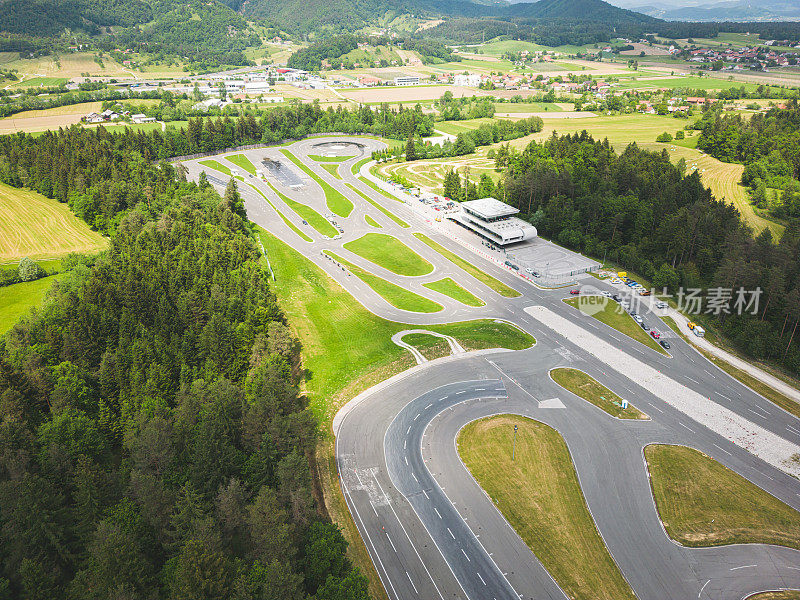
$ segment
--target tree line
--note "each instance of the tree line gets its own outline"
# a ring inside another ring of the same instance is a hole
[[[709,107],[695,126],[701,131],[697,147],[722,161],[744,163],[745,167],[742,177],[742,183],[751,188],[751,199],[759,208],[768,210],[778,218],[800,218],[800,110],[796,98],[789,101],[786,109],[774,108],[764,113],[757,113],[748,118],[737,115],[723,115],[718,107]]]
[[[714,198],[696,171],[685,175],[685,163],[673,164],[667,151],[649,152],[631,143],[620,155],[614,152],[607,140],[597,142],[587,132],[559,137],[554,135],[543,143],[532,142],[522,153],[506,147],[495,156],[498,167],[506,172],[495,194],[520,209],[541,232],[566,246],[599,257],[606,257],[650,279],[657,288],[666,287],[674,293],[680,288],[762,288],[758,314],[720,314],[712,317],[717,326],[742,350],[754,358],[775,360],[793,373],[800,373],[800,345],[794,335],[800,321],[800,220],[790,220],[780,242],[774,242],[768,229],[755,236],[732,204]]]

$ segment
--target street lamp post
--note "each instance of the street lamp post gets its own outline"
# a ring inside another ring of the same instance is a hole
[[[514,424],[514,432],[512,450],[512,463],[515,459],[515,451],[517,432],[518,426]]]

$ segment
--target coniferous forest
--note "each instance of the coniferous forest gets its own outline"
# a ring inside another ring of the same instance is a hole
[[[301,376],[299,349],[269,288],[237,188],[232,183],[222,198],[207,185],[188,184],[181,170],[157,161],[165,138],[76,128],[38,137],[24,135],[0,137],[2,181],[36,188],[71,204],[78,214],[111,236],[110,248],[89,266],[79,264],[53,286],[54,302],[21,321],[0,344],[0,599],[88,598],[355,599],[367,598],[366,581],[345,558],[346,541],[325,515],[310,473],[318,428],[296,386]],[[246,122],[191,127],[178,150],[205,149],[261,139],[265,130]],[[294,122],[284,133],[302,126]]]

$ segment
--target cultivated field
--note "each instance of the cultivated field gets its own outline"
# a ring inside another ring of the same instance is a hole
[[[90,230],[86,224],[71,213],[66,205],[31,191],[16,189],[0,183],[0,263],[17,261],[26,256],[34,258],[49,258],[61,256],[73,251],[87,253],[96,252],[106,247],[106,240],[99,234]]]
[[[451,91],[454,97],[466,97],[486,95],[486,93],[474,88],[458,86],[444,86],[440,85],[432,86],[419,85],[421,86],[397,87],[390,86],[348,90],[340,90],[342,96],[364,103],[379,102],[412,102],[438,99],[447,91]]]
[[[21,75],[28,77],[51,77],[68,78],[79,77],[88,72],[93,76],[109,77],[122,76],[131,76],[130,72],[124,70],[123,66],[116,62],[106,55],[103,59],[104,69],[95,60],[95,53],[69,53],[60,55],[57,63],[52,55],[29,59],[22,59],[18,58],[4,63],[2,68],[9,69],[17,69]]]

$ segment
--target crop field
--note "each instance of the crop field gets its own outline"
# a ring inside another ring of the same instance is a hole
[[[557,111],[573,110],[573,105],[564,103],[527,102],[522,103],[502,102],[493,104],[497,113],[531,113]]]
[[[743,84],[748,91],[752,91],[758,88],[756,84],[712,78],[702,77],[688,76],[675,78],[671,77],[659,78],[641,78],[634,81],[623,82],[618,85],[618,89],[637,89],[686,88],[704,90],[726,90],[733,87],[740,88]]]
[[[122,66],[106,55],[103,59],[104,69],[96,62],[94,53],[68,53],[59,55],[57,64],[52,55],[29,59],[18,59],[7,62],[2,66],[6,69],[17,69],[21,75],[26,75],[32,77],[51,78],[49,77],[66,78],[79,77],[84,73],[89,73],[94,76],[114,76],[131,77],[130,72],[124,70]]]
[[[470,97],[476,95],[486,95],[473,88],[454,86],[421,86],[397,87],[377,87],[351,90],[346,88],[340,91],[343,96],[363,103],[378,102],[413,102],[438,99],[447,91],[451,91],[455,97]]]
[[[105,248],[108,242],[99,234],[93,231],[81,220],[68,210],[67,205],[28,190],[13,188],[0,183],[0,262],[8,262],[17,261],[26,256],[33,258],[50,258],[62,256],[70,252],[94,253]]]

